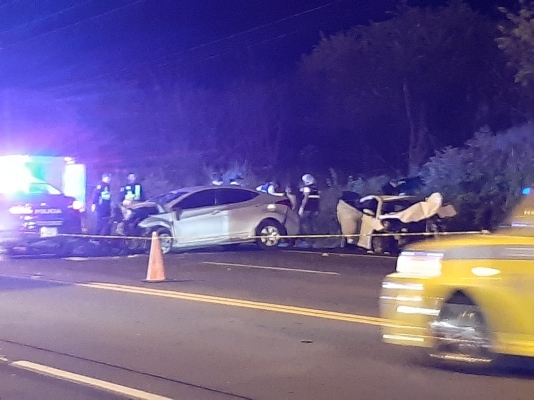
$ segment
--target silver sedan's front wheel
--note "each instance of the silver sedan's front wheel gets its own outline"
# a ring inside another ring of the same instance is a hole
[[[480,366],[488,366],[495,361],[495,355],[492,351],[491,335],[481,310],[467,298],[461,296],[461,301],[454,302],[454,299],[444,304],[436,320],[430,324],[433,345],[429,352],[431,358],[440,362],[452,364]]]
[[[274,221],[263,221],[259,226],[257,230],[257,237],[258,235],[257,243],[259,247],[265,250],[276,249],[280,243],[282,239],[282,235],[285,235],[284,229],[278,222]]]
[[[172,236],[168,233],[163,233],[161,234],[160,235],[160,241],[161,249],[163,254],[169,254],[172,248]]]
[[[159,228],[151,232],[148,232],[147,236],[152,237],[152,232],[156,232],[158,234],[158,238],[160,243],[160,247],[163,254],[167,254],[171,252],[173,243],[173,238],[171,233],[168,229],[164,228]],[[150,251],[151,244],[149,239],[146,244],[146,251]]]

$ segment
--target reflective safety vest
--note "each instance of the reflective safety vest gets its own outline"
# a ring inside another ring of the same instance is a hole
[[[266,183],[260,186],[258,191],[260,191],[265,193],[269,193],[269,188],[271,185],[271,183]]]
[[[304,193],[305,189],[309,187],[310,191],[308,195],[308,200],[304,208],[304,211],[318,212],[320,207],[320,192],[316,186],[314,185],[307,185],[300,191]]]
[[[123,200],[134,201],[138,201],[142,200],[142,186],[139,184],[129,184],[125,186],[124,186],[122,190],[124,198]]]
[[[97,206],[104,204],[111,201],[111,194],[110,185],[106,183],[101,183],[96,186],[94,197],[93,200],[94,204],[99,205]]]
[[[110,215],[111,211],[111,189],[109,183],[100,182],[96,187],[93,193],[93,197],[92,202],[95,205],[98,216],[102,217],[106,217]]]

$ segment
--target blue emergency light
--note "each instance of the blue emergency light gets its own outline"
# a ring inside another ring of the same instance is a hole
[[[525,195],[529,195],[531,193],[531,189],[530,187],[526,187],[528,188],[524,188],[522,191],[522,194]]]

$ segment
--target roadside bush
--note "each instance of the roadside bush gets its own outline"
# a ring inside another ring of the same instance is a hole
[[[205,184],[210,184],[214,178],[218,177],[223,180],[224,184],[229,184],[232,179],[238,179],[241,186],[252,188],[262,183],[253,169],[248,162],[231,162],[226,165],[220,166],[209,165],[205,164],[203,168],[205,179]]]
[[[363,196],[374,194],[379,194],[382,192],[382,188],[391,180],[391,177],[384,175],[380,175],[367,178],[359,177],[355,180],[350,176],[347,185],[348,190],[355,192]]]
[[[446,200],[454,205],[458,213],[449,223],[449,230],[475,230],[495,228],[513,208],[520,197],[522,188],[534,184],[534,126],[530,124],[520,127],[516,127],[497,135],[479,132],[461,148],[447,148],[435,155],[421,168],[421,176],[425,183],[425,191],[429,193],[436,191],[441,192]]]

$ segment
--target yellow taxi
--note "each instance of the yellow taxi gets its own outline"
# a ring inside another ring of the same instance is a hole
[[[430,240],[412,246],[404,250],[397,259],[396,272],[387,276],[383,281],[380,302],[380,316],[386,320],[382,328],[382,338],[387,343],[425,348],[427,355],[438,361],[489,365],[496,361],[499,355],[512,355],[534,357],[534,196],[530,195],[523,199],[506,226],[493,233],[452,237]]]

